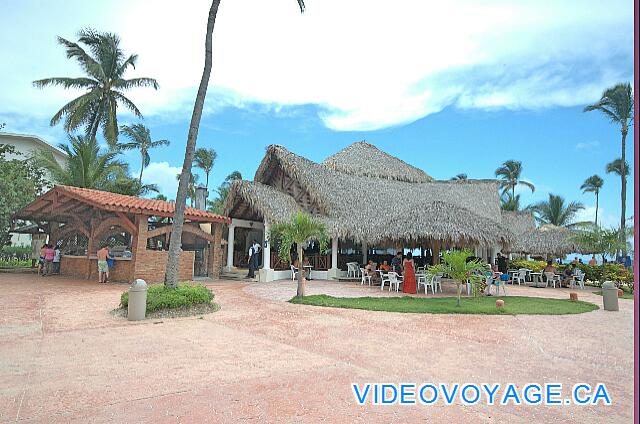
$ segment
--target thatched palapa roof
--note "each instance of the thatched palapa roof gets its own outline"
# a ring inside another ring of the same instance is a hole
[[[420,182],[433,182],[433,178],[428,175],[422,170],[412,166],[403,161],[380,150],[376,147],[366,142],[363,141],[354,143],[324,160],[322,164],[328,168],[339,172],[351,175],[359,176],[383,178],[400,181],[417,183]]]
[[[517,236],[517,240],[515,243],[519,252],[533,254],[546,254],[560,256],[573,252],[580,252],[579,246],[572,240],[574,233],[569,229],[549,224],[546,224],[530,232]]]
[[[434,181],[425,173],[381,152],[372,146],[361,142],[351,146],[319,164],[297,155],[278,145],[268,146],[267,152],[256,173],[254,181],[238,181],[233,183],[225,205],[225,212],[228,216],[256,220],[266,219],[272,223],[288,220],[293,213],[299,210],[308,211],[325,223],[330,236],[371,242],[392,241],[440,240],[460,244],[507,245],[514,236],[502,223],[499,204],[498,183],[494,180]],[[387,158],[382,164],[374,162],[350,166],[345,156],[351,151],[370,157]],[[409,175],[402,177],[403,171]]]

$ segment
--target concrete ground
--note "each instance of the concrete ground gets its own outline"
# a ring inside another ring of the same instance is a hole
[[[222,310],[214,314],[198,317],[130,322],[110,315],[126,285],[98,285],[90,281],[57,277],[40,278],[22,274],[0,274],[0,422],[148,422],[155,423],[302,422],[361,423],[382,422],[523,423],[527,422],[596,423],[623,423],[632,421],[633,399],[633,302],[622,299],[620,312],[596,311],[579,315],[557,316],[490,316],[405,314],[299,306],[283,302],[295,293],[295,282],[255,283],[217,282],[210,285]],[[613,406],[498,406],[476,405],[356,406],[350,383],[437,383],[563,383],[567,390],[576,383],[606,383]],[[348,296],[387,295],[378,289],[351,284],[311,281],[307,292]],[[568,298],[568,290],[507,287],[508,294]],[[585,290],[580,297],[601,305],[602,299]]]

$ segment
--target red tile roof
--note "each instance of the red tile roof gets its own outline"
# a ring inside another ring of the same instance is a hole
[[[119,212],[165,216],[169,217],[173,215],[175,210],[175,204],[171,202],[159,200],[141,198],[137,197],[90,189],[60,185],[56,185],[49,193],[53,191],[90,204],[101,209]],[[231,219],[225,216],[193,208],[187,207],[185,211],[185,219],[209,222],[217,222],[230,223]]]

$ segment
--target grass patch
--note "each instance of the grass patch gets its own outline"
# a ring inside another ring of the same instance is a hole
[[[162,310],[183,309],[198,305],[210,305],[213,303],[214,295],[206,286],[183,283],[178,285],[175,289],[166,288],[163,284],[150,285],[147,292],[146,309],[147,314]],[[128,308],[128,301],[129,299],[128,292],[123,292],[120,301],[120,307],[124,309]]]
[[[628,292],[626,290],[620,298],[625,299],[629,299],[633,300],[634,298],[634,294]],[[593,294],[597,295],[602,296],[602,290],[597,290],[599,291],[594,291]]]
[[[456,297],[431,298],[403,297],[374,297],[338,298],[326,295],[314,295],[301,298],[297,297],[292,298],[289,302],[297,304],[354,309],[408,313],[459,314],[514,315],[520,314],[543,315],[577,314],[600,309],[596,304],[580,301],[573,302],[567,299],[556,299],[518,296],[465,298],[461,300],[461,306],[456,308]],[[495,305],[496,299],[503,299],[505,303],[504,309],[498,310]]]

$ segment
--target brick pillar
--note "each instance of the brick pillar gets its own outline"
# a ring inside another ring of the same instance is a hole
[[[220,276],[222,265],[222,236],[223,224],[219,223],[212,223],[212,230],[214,237],[214,241],[211,245],[210,249],[211,255],[210,259],[211,265],[211,270],[209,274],[210,278],[218,279]]]
[[[132,278],[135,279],[140,272],[145,259],[145,256],[147,244],[148,222],[148,216],[141,215],[143,216],[136,216],[136,223],[138,232],[137,235],[132,235],[132,260],[135,261]]]

